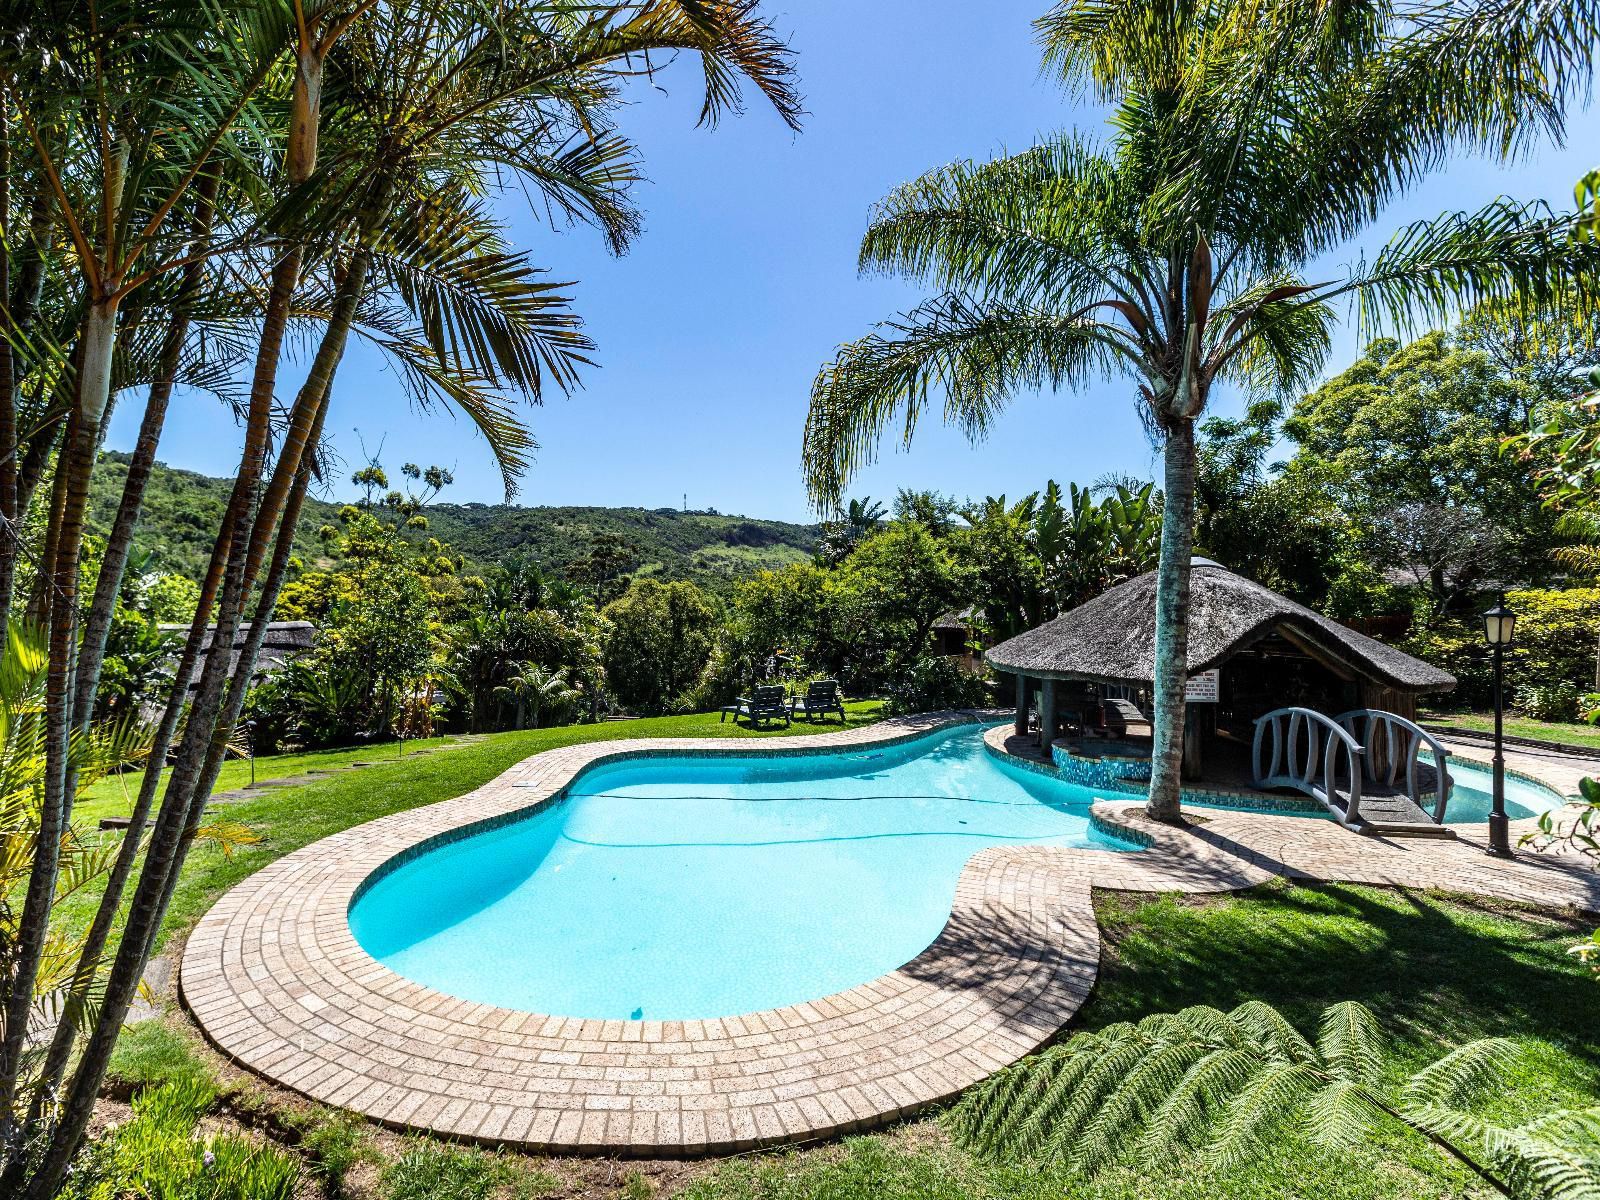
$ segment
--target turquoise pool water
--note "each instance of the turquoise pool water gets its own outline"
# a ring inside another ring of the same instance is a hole
[[[353,903],[349,923],[358,942],[379,961],[412,980],[462,998],[517,1009],[575,1017],[672,1020],[732,1015],[815,999],[868,981],[914,959],[935,938],[948,918],[958,877],[971,854],[986,846],[1019,842],[1135,851],[1089,825],[1090,791],[998,761],[983,748],[981,728],[966,725],[895,746],[795,757],[645,757],[597,767],[574,780],[566,801],[522,820],[439,847],[379,878]]]
[[[1481,823],[1487,820],[1492,804],[1492,771],[1488,768],[1453,757],[1449,768],[1454,782],[1446,813],[1445,824]],[[1559,807],[1565,803],[1565,799],[1552,789],[1507,773],[1505,781],[1507,816],[1513,820],[1525,819]],[[1331,816],[1313,800],[1304,798],[1305,811],[1280,813],[1284,815],[1332,820]],[[1186,798],[1185,803],[1200,807],[1252,811],[1248,806],[1216,804]],[[1422,806],[1431,811],[1432,793],[1425,793]],[[1431,756],[1424,752],[1423,761],[1432,762]],[[1296,793],[1285,791],[1287,797],[1298,798]]]
[[[1492,770],[1452,758],[1450,772],[1455,780],[1446,812],[1446,824],[1482,822],[1488,819],[1492,803]],[[1505,779],[1506,811],[1511,820],[1528,818],[1561,806],[1565,800],[1550,788],[1507,774]]]

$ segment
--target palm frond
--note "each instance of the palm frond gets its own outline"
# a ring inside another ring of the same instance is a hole
[[[804,440],[803,467],[812,498],[822,512],[836,508],[853,474],[874,461],[880,435],[898,420],[903,442],[909,442],[930,398],[942,400],[945,420],[962,428],[969,438],[981,440],[994,417],[1020,388],[1057,387],[1082,379],[1107,360],[1116,333],[1087,321],[1070,322],[1053,315],[1001,305],[981,306],[952,293],[933,300],[874,334],[842,348],[815,380]]]
[[[1465,307],[1492,300],[1560,316],[1574,305],[1592,305],[1591,297],[1570,287],[1571,279],[1591,277],[1600,266],[1600,246],[1570,238],[1571,218],[1556,213],[1541,201],[1526,205],[1499,199],[1472,213],[1453,213],[1415,223],[1400,231],[1367,267],[1357,270],[1351,279],[1322,295],[1324,302],[1347,292],[1358,298],[1361,327],[1369,332],[1384,327],[1410,331],[1423,321],[1442,323]]]

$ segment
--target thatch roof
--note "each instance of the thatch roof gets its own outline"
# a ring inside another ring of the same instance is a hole
[[[314,646],[316,628],[308,621],[274,621],[268,623],[256,662],[253,677],[258,679],[275,671]],[[248,638],[251,626],[249,622],[242,622],[235,630],[229,664],[229,677],[237,673],[244,646]],[[190,688],[198,685],[216,632],[214,624],[207,629],[189,681]],[[163,625],[162,630],[183,636],[188,633],[188,625]]]
[[[1348,628],[1205,559],[1196,559],[1192,570],[1188,672],[1206,671],[1275,632],[1360,676],[1403,691],[1423,693],[1446,691],[1455,685],[1455,677],[1397,649]],[[994,646],[985,653],[987,663],[998,670],[1031,676],[1147,685],[1153,681],[1156,573],[1152,572],[1126,582],[1050,622]]]
[[[937,630],[966,631],[972,629],[978,617],[976,606],[969,606],[961,610],[952,610],[938,617],[933,624],[932,629]]]

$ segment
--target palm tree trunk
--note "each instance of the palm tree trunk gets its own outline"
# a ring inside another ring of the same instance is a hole
[[[305,451],[320,429],[335,372],[352,327],[371,257],[363,251],[353,259],[311,370],[295,402],[276,469],[248,534],[248,513],[242,511],[211,645],[178,760],[174,769],[131,905],[98,1019],[74,1076],[47,1158],[30,1182],[29,1200],[45,1200],[54,1192],[87,1124],[117,1036],[175,890],[179,868],[199,826],[227,736],[242,704],[245,686],[285,569],[295,530],[278,516],[298,518],[304,486],[299,483],[302,464],[310,471]],[[269,543],[279,546],[256,620],[246,640],[233,687],[223,696],[229,657],[244,602]]]
[[[118,508],[107,542],[90,610],[85,623],[74,690],[75,723],[80,730],[89,726],[110,626],[163,427],[188,330],[192,308],[204,278],[204,264],[199,257],[208,242],[219,174],[204,174],[197,187],[197,207],[191,251],[197,258],[185,268],[160,354],[157,377],[152,384]]]
[[[41,1086],[35,1102],[35,1116],[66,1070],[80,1029],[74,1017],[81,1011],[99,967],[127,885],[136,864],[169,749],[188,700],[189,686],[226,565],[228,541],[220,537],[214,548],[190,630],[174,676],[168,702],[152,742],[141,784],[118,855],[108,876],[95,916],[81,948],[68,994],[68,1009],[57,1026],[41,1075]]]
[[[59,1190],[68,1164],[83,1138],[114,1044],[157,934],[185,842],[205,750],[211,740],[235,632],[250,585],[245,561],[259,562],[263,549],[251,546],[262,512],[253,530],[249,517],[270,446],[270,417],[284,335],[304,252],[298,241],[287,246],[274,267],[253,375],[241,465],[212,561],[220,567],[221,589],[212,643],[178,759],[162,803],[107,984],[105,1000],[48,1143],[26,1186],[27,1200],[48,1200]],[[301,47],[294,87],[291,133],[286,154],[290,187],[303,183],[314,169],[319,128],[322,57]],[[191,662],[196,659],[211,606],[203,602],[192,626],[184,657]],[[169,709],[180,706],[189,680],[185,671],[174,682]],[[158,780],[165,754],[146,765],[147,780]]]
[[[1153,819],[1171,824],[1181,821],[1180,796],[1187,673],[1189,601],[1194,512],[1195,448],[1193,421],[1182,417],[1170,420],[1164,452],[1164,506],[1156,596],[1152,777],[1146,813]]]
[[[117,301],[96,301],[84,319],[74,432],[56,472],[65,480],[53,554],[44,566],[50,634],[45,712],[46,764],[35,853],[17,932],[13,971],[6,982],[5,1035],[0,1045],[0,1144],[9,1148],[17,1117],[17,1096],[35,984],[47,940],[60,860],[60,847],[70,809],[68,760],[71,723],[71,668],[75,647],[78,564],[88,492],[101,420],[109,398],[112,356],[117,326]]]
[[[17,457],[20,451],[17,440],[16,374],[11,339],[14,335],[9,305],[0,304],[0,654],[6,648],[9,611],[20,542],[17,501]],[[10,221],[11,195],[11,168],[9,111],[10,89],[0,89],[0,300],[10,298],[13,254]]]
[[[89,727],[110,624],[174,385],[178,362],[188,329],[190,308],[204,269],[198,261],[186,269],[183,286],[162,350],[158,378],[153,382],[118,509],[106,547],[90,611],[80,643],[78,668],[74,688],[74,722],[79,731]],[[81,1017],[118,904],[146,825],[155,787],[142,788],[106,889],[111,903],[102,903],[80,956],[40,1077],[29,1119],[36,1119],[67,1069]],[[203,212],[197,217],[197,230],[209,231],[211,205],[216,191],[216,176],[207,176],[200,185]],[[179,680],[186,681],[194,666],[191,660],[180,664]],[[161,757],[175,727],[175,719],[162,740]]]
[[[54,579],[52,565],[56,558],[66,501],[68,473],[58,467],[51,478],[51,486],[45,518],[45,528],[31,590],[25,611],[28,624],[38,627],[45,625],[49,617]],[[79,418],[75,412],[69,414],[64,424],[57,461],[62,464],[76,441]]]
[[[298,463],[285,503],[272,557],[240,657],[239,669],[235,672],[197,788],[183,836],[177,862],[180,867],[197,832],[207,802],[227,754],[228,733],[237,725],[258,657],[293,556],[293,544],[313,470],[315,448],[321,437],[331,399],[332,372],[324,376],[324,384],[307,439],[309,448]],[[161,907],[162,920],[169,907],[180,875],[175,866],[169,876]]]
[[[199,692],[192,705],[181,748],[154,827],[107,984],[106,997],[42,1160],[28,1181],[26,1195],[34,1200],[47,1200],[59,1189],[68,1162],[82,1140],[109,1058],[154,941],[157,912],[185,825],[191,788],[200,765],[198,758],[218,706],[245,589],[243,569],[253,501],[269,448],[272,386],[296,276],[289,277],[279,262],[267,308],[269,316],[281,294],[282,318],[264,322],[241,460],[202,595],[184,651],[185,664],[173,682],[167,714],[181,713],[188,690],[189,672],[206,637],[211,601],[218,597],[214,581],[220,581],[221,593]],[[140,791],[157,789],[168,746],[158,736]]]

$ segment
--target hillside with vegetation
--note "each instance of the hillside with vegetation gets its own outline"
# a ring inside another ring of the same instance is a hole
[[[538,563],[549,574],[570,578],[579,577],[599,546],[616,557],[616,573],[692,582],[720,594],[741,578],[810,559],[821,537],[819,527],[703,511],[596,507],[527,507],[507,505],[432,503],[426,510],[430,533],[465,558],[469,567],[481,571],[511,556]],[[133,551],[153,570],[197,579],[202,575],[225,508],[231,481],[158,464],[150,482]],[[294,544],[304,564],[330,570],[343,565],[339,543],[322,538],[319,531],[336,524],[342,503],[308,497]],[[93,479],[90,507],[91,531],[103,537],[111,525],[127,474],[129,455],[107,451]]]

